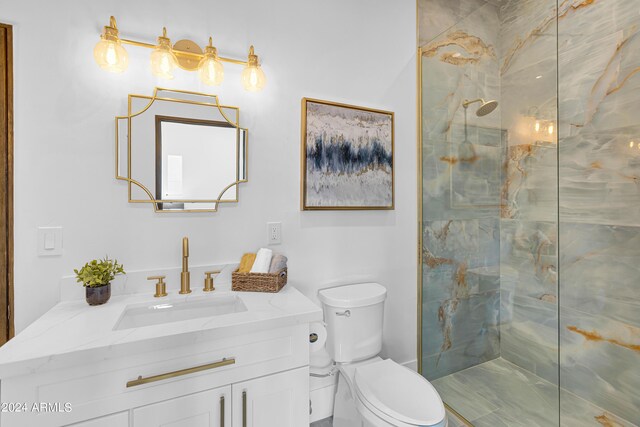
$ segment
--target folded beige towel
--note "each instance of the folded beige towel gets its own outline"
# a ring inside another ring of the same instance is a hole
[[[276,273],[286,268],[287,268],[287,257],[281,254],[274,254],[272,258],[269,270],[269,273]]]
[[[254,263],[256,258],[256,254],[254,253],[245,253],[241,259],[241,260],[238,272],[241,273],[249,273]]]

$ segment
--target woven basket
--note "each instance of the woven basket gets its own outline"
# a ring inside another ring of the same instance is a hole
[[[275,293],[280,291],[287,283],[287,270],[286,268],[276,273],[239,273],[237,270],[232,273],[232,290],[235,291],[258,292],[264,292]]]

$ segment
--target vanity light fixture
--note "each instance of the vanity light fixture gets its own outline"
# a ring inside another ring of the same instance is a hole
[[[94,58],[101,68],[108,71],[121,73],[126,70],[128,63],[128,55],[122,44],[152,49],[151,58],[151,70],[155,76],[165,79],[172,79],[175,68],[179,67],[188,71],[197,71],[202,83],[213,86],[221,84],[224,78],[224,68],[222,62],[237,64],[245,67],[241,76],[243,87],[248,91],[255,92],[263,89],[266,82],[266,77],[260,66],[258,57],[251,45],[248,57],[246,61],[218,56],[217,48],[213,46],[211,36],[207,46],[202,50],[198,44],[190,40],[181,40],[172,45],[171,41],[167,36],[167,30],[163,27],[163,34],[157,38],[157,44],[153,44],[127,39],[120,37],[115,18],[111,16],[109,25],[105,26],[100,40],[94,50]]]
[[[174,54],[170,39],[167,36],[167,32],[166,28],[163,28],[163,34],[157,38],[157,44],[150,56],[151,64],[151,69],[153,74],[158,77],[166,79],[174,79],[173,71],[178,65],[178,60],[175,54]]]
[[[212,39],[210,36],[209,41],[209,45],[205,47],[204,55],[198,66],[199,67],[198,71],[201,81],[206,84],[212,86],[216,86],[221,84],[224,78],[224,68],[218,57],[217,50],[212,44]]]
[[[248,91],[254,92],[262,90],[266,82],[266,77],[259,64],[258,57],[254,52],[254,47],[250,46],[247,65],[243,71],[241,77],[244,88]]]
[[[94,57],[98,65],[103,69],[111,72],[122,73],[128,66],[128,54],[121,44],[115,18],[111,16],[110,21],[110,25],[104,27],[104,30],[100,37],[101,39],[94,48]]]

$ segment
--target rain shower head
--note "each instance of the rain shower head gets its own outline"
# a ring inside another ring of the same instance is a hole
[[[462,105],[466,110],[470,104],[480,102],[481,105],[476,112],[476,114],[479,118],[487,115],[491,113],[496,109],[498,105],[498,101],[494,100],[485,101],[484,99],[481,98],[473,100],[465,100]]]

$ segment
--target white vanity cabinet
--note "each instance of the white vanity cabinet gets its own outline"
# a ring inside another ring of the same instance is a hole
[[[0,385],[1,400],[9,402],[51,402],[70,403],[73,410],[47,413],[0,413],[0,426],[5,427],[56,427],[63,426],[86,427],[220,427],[301,427],[309,424],[308,351],[308,322],[239,334],[231,330],[215,338],[203,334],[179,335],[158,342],[137,344],[130,353],[126,348],[113,348],[100,355],[103,359],[88,361],[80,351],[74,362],[60,366],[55,359],[31,373],[3,378]]]
[[[115,414],[108,415],[74,424],[68,427],[129,427],[129,413],[130,412],[126,411]]]
[[[134,427],[231,427],[231,385],[205,391],[134,409],[132,419]]]
[[[309,374],[308,369],[297,369],[232,385],[233,427],[301,427],[309,424]]]

